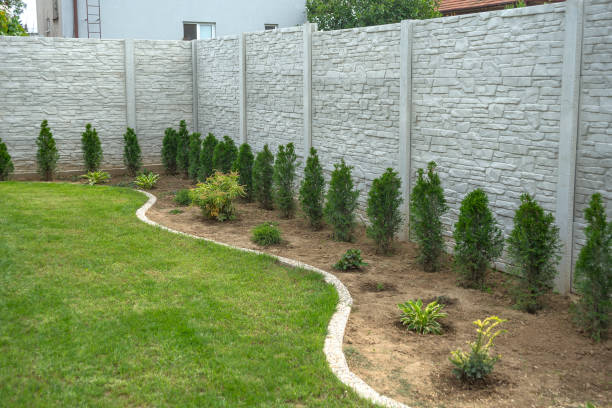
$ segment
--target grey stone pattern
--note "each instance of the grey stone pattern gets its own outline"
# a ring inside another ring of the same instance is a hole
[[[198,112],[199,129],[204,136],[211,132],[219,139],[226,135],[232,137],[236,142],[240,142],[239,132],[240,114],[240,77],[239,54],[239,43],[238,36],[230,36],[222,38],[198,41],[198,95],[199,99]]]
[[[312,139],[328,177],[334,167],[342,158],[354,168],[352,172],[356,186],[360,191],[359,208],[362,215],[365,209],[369,189],[373,180],[378,177],[389,167],[398,169],[399,130],[400,24],[313,33],[312,46]]]
[[[584,217],[584,211],[588,206],[592,194],[598,192],[602,194],[606,206],[608,219],[612,219],[612,3],[608,0],[586,0],[585,5],[584,34],[582,48],[582,68],[578,141],[575,191],[574,256],[575,261],[581,248],[585,242],[584,228],[586,224]]]

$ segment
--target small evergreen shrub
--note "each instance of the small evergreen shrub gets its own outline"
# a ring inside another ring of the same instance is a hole
[[[353,182],[351,176],[351,171],[352,167],[347,166],[342,158],[341,163],[333,165],[335,168],[331,176],[330,186],[326,196],[327,202],[323,212],[326,220],[333,228],[333,238],[340,241],[350,242],[353,238],[353,231],[355,224],[355,218],[354,211],[357,206],[357,200],[359,195],[359,191],[353,188]]]
[[[418,170],[416,183],[411,194],[410,201],[410,223],[411,229],[419,245],[419,261],[423,266],[425,271],[436,271],[439,267],[439,259],[444,250],[444,240],[442,234],[442,227],[441,216],[447,209],[443,191],[439,177],[435,171],[436,163],[432,161],[428,165],[426,177],[422,168]]]
[[[109,173],[102,171],[91,171],[81,177],[87,180],[88,185],[93,185],[102,184],[109,180],[111,177]]]
[[[419,299],[415,301],[408,301],[402,304],[398,304],[398,307],[401,311],[400,322],[410,330],[422,334],[442,334],[442,327],[438,320],[447,316],[446,312],[442,312],[443,306],[434,301],[428,304],[424,308],[422,300]]]
[[[38,137],[36,141],[37,147],[37,163],[38,171],[42,178],[47,181],[52,180],[56,169],[59,156],[55,141],[48,125],[47,120],[43,120],[41,124],[41,129]]]
[[[252,241],[261,246],[267,246],[279,244],[281,241],[281,234],[278,228],[276,223],[269,222],[265,222],[254,227],[252,231]]]
[[[252,173],[254,160],[254,156],[249,145],[245,143],[240,146],[237,158],[233,165],[233,170],[239,172],[239,184],[245,187],[245,199],[249,202],[253,200],[253,182]]]
[[[14,171],[14,166],[12,162],[11,157],[8,152],[6,144],[2,142],[2,140],[0,137],[0,181],[4,181],[8,179],[8,176]]]
[[[190,190],[186,189],[182,189],[182,190],[177,191],[175,195],[174,202],[179,205],[184,206],[190,205],[192,201],[191,197],[191,193]]]
[[[455,241],[454,258],[455,268],[460,275],[462,285],[467,287],[484,289],[487,271],[491,261],[500,256],[503,249],[503,239],[501,230],[496,226],[496,222],[489,208],[487,195],[480,188],[468,193],[461,204],[459,218],[455,226],[453,237]]]
[[[189,167],[189,145],[190,141],[189,132],[185,121],[181,120],[179,124],[179,129],[177,133],[177,140],[176,161],[177,169],[179,173],[183,173],[183,175],[186,179],[188,177]]]
[[[214,170],[219,172],[226,173],[230,172],[233,164],[236,160],[238,151],[233,140],[229,136],[224,136],[222,141],[217,144],[213,152],[213,166]]]
[[[103,154],[100,140],[97,133],[96,129],[94,128],[88,123],[86,126],[86,130],[82,134],[82,140],[81,138],[82,146],[83,156],[86,172],[94,172],[99,170]]]
[[[581,297],[574,312],[577,323],[596,341],[606,339],[610,323],[610,314],[612,310],[612,222],[607,222],[605,209],[602,200],[601,194],[597,193],[592,196],[589,207],[585,210],[585,218],[588,224],[585,230],[587,241],[581,250],[575,268],[576,288]]]
[[[138,187],[146,190],[154,188],[156,184],[159,179],[159,175],[149,171],[145,171],[136,177],[134,183]]]
[[[197,181],[198,177],[199,167],[200,164],[199,161],[201,153],[201,148],[202,142],[200,138],[201,134],[196,132],[195,132],[190,135],[189,141],[188,162],[188,175],[191,180]]]
[[[459,349],[451,352],[450,361],[454,365],[453,372],[459,380],[470,382],[482,380],[488,376],[492,371],[496,362],[500,360],[500,356],[491,356],[490,351],[493,346],[493,340],[499,335],[507,331],[501,330],[493,331],[496,327],[506,321],[496,316],[487,317],[484,321],[478,320],[473,322],[477,327],[477,338],[475,342],[470,343],[470,352],[467,353]]]
[[[398,232],[402,221],[400,210],[400,206],[402,202],[401,193],[401,181],[397,173],[389,167],[384,174],[379,178],[375,179],[369,193],[367,212],[371,225],[366,228],[367,235],[375,241],[379,251],[387,255],[392,249],[393,240],[396,232]]]
[[[219,221],[232,220],[235,216],[235,211],[234,202],[236,198],[245,195],[244,188],[238,184],[238,175],[235,171],[228,174],[217,172],[204,183],[198,184],[196,188],[192,190],[191,198],[193,203],[201,208],[206,218],[215,219]]]
[[[134,176],[138,173],[142,166],[141,151],[134,129],[128,127],[126,132],[123,136],[124,140],[124,147],[123,160],[129,175]]]
[[[296,166],[297,156],[296,156],[293,143],[288,143],[286,146],[280,145],[277,154],[274,166],[273,183],[274,181],[274,199],[276,206],[281,213],[281,217],[285,218],[289,218],[293,217],[295,209],[294,190],[294,183],[296,171]]]
[[[253,189],[254,197],[262,208],[270,210],[273,208],[272,191],[272,186],[274,169],[273,168],[274,157],[266,144],[263,150],[256,155],[255,161],[253,167]]]
[[[198,181],[205,182],[213,173],[213,154],[218,141],[212,133],[208,133],[202,144],[202,147],[199,159]]]
[[[316,150],[311,147],[309,156],[307,160],[304,172],[304,176],[299,193],[300,204],[303,211],[308,219],[311,227],[316,230],[320,229],[322,226],[325,183],[323,173]]]
[[[173,175],[177,174],[177,161],[178,135],[176,131],[172,128],[166,128],[165,133],[162,144],[162,162],[165,168],[166,174]]]
[[[513,269],[522,279],[515,293],[517,307],[530,313],[534,313],[543,307],[542,296],[552,288],[553,280],[557,272],[556,267],[560,258],[559,252],[561,247],[558,231],[552,214],[544,212],[543,208],[528,194],[522,194],[521,203],[515,214],[514,221],[514,227],[508,239],[508,255],[513,265]]]
[[[344,271],[357,269],[361,269],[363,266],[367,266],[368,264],[364,262],[361,255],[361,251],[357,249],[350,249],[345,252],[337,263],[333,267],[338,270]]]

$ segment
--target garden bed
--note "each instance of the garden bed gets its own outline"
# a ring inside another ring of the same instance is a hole
[[[494,272],[488,284],[489,292],[458,288],[448,261],[439,273],[425,273],[416,262],[416,246],[411,243],[398,243],[393,256],[377,255],[373,244],[360,228],[354,243],[335,242],[329,238],[331,230],[311,231],[302,217],[283,221],[275,211],[261,210],[255,203],[238,203],[238,219],[223,223],[204,219],[197,207],[179,207],[173,201],[175,191],[189,186],[189,182],[176,177],[162,177],[154,193],[159,199],[147,215],[150,219],[175,229],[244,248],[263,249],[250,241],[250,230],[256,225],[265,221],[277,222],[283,234],[283,244],[262,250],[273,254],[298,260],[334,273],[348,288],[354,301],[345,336],[345,351],[350,369],[381,393],[413,406],[482,407],[578,407],[589,401],[597,402],[597,406],[612,406],[612,343],[595,344],[580,334],[572,324],[569,312],[570,298],[554,295],[548,296],[546,309],[536,315],[530,315],[513,309],[505,288],[506,275]],[[485,385],[465,386],[453,377],[448,358],[450,351],[460,347],[466,349],[466,342],[474,339],[475,331],[472,321],[494,315],[509,320],[503,326],[509,332],[497,338],[495,352],[503,356]],[[448,303],[445,310],[450,315],[442,321],[446,331],[441,335],[419,335],[406,331],[399,322],[398,303],[417,298],[430,300],[445,295]],[[348,248],[358,248],[369,265],[361,272],[337,272],[331,267]]]

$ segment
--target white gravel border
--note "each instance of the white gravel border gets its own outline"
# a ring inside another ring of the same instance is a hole
[[[151,220],[146,216],[146,212],[154,205],[157,200],[156,196],[146,191],[136,190],[148,196],[148,201],[136,211],[136,215],[143,222],[170,232],[213,243],[245,252],[257,254],[265,254],[274,258],[281,263],[287,266],[300,268],[321,274],[326,282],[333,285],[339,294],[339,302],[328,326],[328,332],[324,345],[324,352],[333,373],[345,384],[353,389],[358,395],[384,407],[395,408],[411,408],[406,405],[378,393],[360,378],[349,370],[342,347],[345,329],[351,309],[353,300],[348,290],[340,280],[328,272],[304,263],[294,260],[269,254],[255,250],[237,247],[205,238],[178,231],[159,224]]]

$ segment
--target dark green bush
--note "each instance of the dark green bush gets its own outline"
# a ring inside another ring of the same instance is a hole
[[[0,137],[0,181],[7,180],[9,175],[13,172],[14,166],[12,162],[11,157],[8,152],[6,144],[2,142],[2,140]]]
[[[274,169],[273,168],[274,157],[266,144],[263,150],[257,154],[253,167],[253,189],[254,197],[262,208],[270,210],[273,208],[272,191],[272,186]]]
[[[610,314],[612,310],[612,222],[607,222],[605,209],[602,200],[601,194],[597,193],[592,196],[589,207],[585,210],[585,218],[588,224],[585,230],[587,242],[580,252],[575,269],[576,288],[581,297],[574,311],[577,323],[596,341],[607,338],[608,331],[610,324]]]
[[[198,181],[205,182],[213,173],[213,154],[218,141],[212,133],[208,133],[207,137],[203,141],[199,160]]]
[[[432,161],[428,163],[427,174],[425,178],[423,169],[419,169],[416,183],[411,194],[410,211],[410,227],[419,245],[420,254],[418,260],[423,266],[425,271],[436,271],[439,267],[439,259],[444,250],[444,240],[442,234],[442,227],[441,216],[447,209],[444,196],[439,177],[435,171],[436,163]]]
[[[503,248],[503,239],[501,230],[496,226],[496,222],[489,208],[487,195],[480,189],[476,189],[468,194],[461,203],[459,218],[455,225],[454,234],[455,245],[454,252],[454,262],[455,268],[461,277],[461,284],[467,287],[483,289],[485,285],[487,271],[492,261],[501,255]]]
[[[400,209],[402,201],[400,187],[401,189],[401,181],[397,173],[389,167],[384,174],[379,178],[375,179],[369,192],[367,214],[371,225],[367,227],[367,235],[375,241],[380,252],[387,254],[392,250],[392,246],[395,233],[399,231],[402,220]]]
[[[309,221],[311,227],[316,230],[322,227],[325,182],[323,175],[323,170],[318,157],[316,150],[311,147],[309,156],[306,162],[304,173],[304,178],[301,185],[299,196],[302,209]]]
[[[201,134],[196,132],[195,132],[190,135],[189,141],[188,164],[188,175],[191,180],[197,181],[199,168],[199,161],[201,153],[201,148],[202,142],[200,138]]]
[[[350,242],[353,238],[353,231],[355,224],[355,218],[354,211],[357,206],[357,200],[359,195],[359,191],[353,189],[353,182],[351,176],[351,171],[352,167],[347,166],[342,158],[341,163],[333,165],[335,168],[331,176],[330,186],[326,196],[327,200],[324,210],[325,219],[333,228],[333,238],[340,241]]]
[[[559,254],[561,246],[558,232],[553,215],[549,213],[545,213],[542,207],[528,194],[522,194],[521,199],[521,204],[515,214],[514,221],[514,227],[508,239],[508,254],[513,266],[513,270],[523,278],[516,290],[516,306],[530,313],[534,313],[543,307],[542,296],[552,288],[553,279],[557,273],[556,267],[560,258]]]
[[[96,129],[91,127],[93,126],[89,122],[86,126],[86,130],[82,134],[82,140],[81,138],[82,146],[83,156],[86,172],[94,172],[99,170],[103,154],[100,140],[97,133]]]
[[[215,171],[219,171],[223,173],[228,173],[231,171],[233,163],[234,163],[237,157],[238,150],[233,140],[229,136],[224,136],[222,141],[217,144],[213,152],[213,167]]]
[[[361,267],[369,265],[364,262],[361,255],[361,251],[357,249],[349,249],[344,253],[339,261],[335,264],[333,266],[335,269],[345,271],[350,270],[361,269]]]
[[[182,189],[182,190],[177,191],[175,195],[174,202],[179,205],[184,206],[190,205],[192,203],[192,199],[190,190],[186,189]]]
[[[189,145],[190,141],[189,132],[185,121],[181,120],[179,124],[179,129],[177,133],[177,140],[176,163],[178,172],[182,172],[186,179],[189,175]]]
[[[124,149],[123,160],[129,175],[134,176],[138,173],[142,166],[141,151],[134,129],[128,127],[126,133],[123,135],[124,139]]]
[[[246,142],[240,146],[237,158],[233,165],[233,170],[239,172],[239,184],[244,186],[246,194],[245,199],[249,202],[253,200],[253,181],[252,176],[254,157],[250,147]]]
[[[253,228],[252,233],[252,241],[259,245],[263,246],[267,246],[279,244],[281,241],[281,234],[278,228],[276,223],[266,222],[259,225]]]
[[[38,171],[42,178],[47,181],[52,180],[56,169],[59,156],[55,141],[48,125],[47,120],[43,120],[41,124],[41,129],[38,137],[36,141],[37,147],[37,163]]]
[[[274,181],[274,199],[276,206],[281,213],[281,217],[285,218],[289,218],[293,217],[295,209],[294,190],[297,156],[296,156],[293,143],[288,143],[286,146],[280,145],[277,154],[274,166],[273,183]]]
[[[178,135],[175,130],[171,128],[166,128],[165,133],[162,144],[162,162],[164,166],[165,170],[167,174],[173,175],[177,173],[177,160]]]

